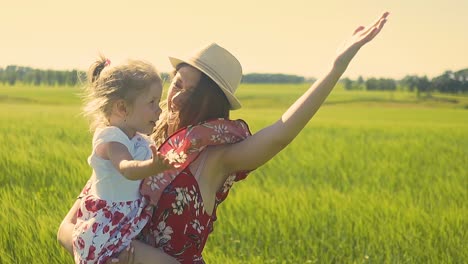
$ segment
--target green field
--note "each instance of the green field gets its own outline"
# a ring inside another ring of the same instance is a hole
[[[207,244],[204,255],[207,263],[465,263],[468,259],[468,96],[434,95],[430,98],[419,99],[413,94],[402,92],[347,92],[338,87],[296,140],[271,161],[255,171],[244,181],[236,184],[229,197],[218,210],[218,220]],[[86,161],[91,147],[91,137],[86,122],[80,115],[80,101],[77,88],[37,87],[9,87],[0,85],[0,224],[0,263],[72,263],[72,259],[56,242],[57,228],[91,173]],[[232,118],[244,118],[254,132],[275,121],[288,106],[306,89],[307,85],[242,85],[238,94],[245,108],[232,113]]]

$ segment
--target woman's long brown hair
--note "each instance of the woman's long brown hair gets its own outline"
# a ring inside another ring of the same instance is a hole
[[[153,133],[152,137],[158,146],[163,143],[166,138],[172,133],[182,128],[212,119],[219,118],[229,118],[230,105],[225,95],[219,86],[210,78],[205,74],[201,72],[201,77],[196,87],[193,88],[193,92],[191,93],[189,98],[184,104],[179,112],[177,120],[175,120],[174,131],[168,131],[169,127],[168,120],[168,109],[166,104],[163,108],[162,106],[163,112],[161,115],[160,120]],[[182,67],[187,66],[187,64],[180,64],[176,71]]]

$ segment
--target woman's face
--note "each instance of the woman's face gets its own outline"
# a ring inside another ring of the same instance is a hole
[[[181,110],[183,105],[189,100],[191,94],[199,82],[201,77],[201,72],[197,69],[191,66],[187,65],[181,67],[177,72],[173,79],[168,91],[167,104],[169,112],[177,112]]]

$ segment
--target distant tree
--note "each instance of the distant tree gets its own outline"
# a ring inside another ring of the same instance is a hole
[[[365,82],[362,76],[359,76],[357,80],[356,79],[356,83],[357,85],[359,90],[362,90],[365,84]]]
[[[68,82],[68,71],[56,71],[55,74],[55,81],[57,85],[62,86],[67,84]]]
[[[407,89],[411,92],[413,92],[415,89],[417,85],[417,78],[419,77],[411,75],[408,75],[401,79],[400,82],[403,86],[407,87]]]
[[[74,86],[77,85],[79,76],[79,74],[77,70],[72,70],[69,74],[68,82],[67,82],[70,86]]]
[[[430,96],[431,87],[431,83],[427,77],[427,76],[420,77],[415,75],[407,75],[409,76],[405,76],[400,82],[405,86],[410,90],[408,91],[413,92],[415,89],[417,93],[417,97],[420,97],[423,92],[427,92],[427,96]]]
[[[428,76],[424,76],[420,78],[419,78],[418,82],[417,91],[417,95],[419,98],[422,92],[426,92],[426,96],[430,97],[431,95],[431,83],[427,77]]]
[[[392,79],[379,78],[379,86],[380,90],[391,91],[395,91],[396,89],[396,81]]]
[[[25,74],[24,79],[22,81],[23,83],[28,84],[33,84],[34,82],[34,70],[31,68],[27,68],[27,70]]]
[[[16,82],[16,71],[18,67],[15,65],[8,65],[5,70],[6,78],[7,82],[11,85],[14,85]]]
[[[294,75],[280,74],[268,74],[253,73],[249,74],[243,75],[242,80],[243,83],[303,83],[305,80],[305,78],[301,76]]]
[[[351,79],[347,78],[342,78],[344,79],[341,79],[342,84],[343,83],[345,90],[352,90],[353,88],[353,81]]]
[[[0,81],[3,85],[5,83],[4,70],[3,68],[0,68]]]
[[[465,85],[464,80],[464,76],[457,74],[456,76],[455,73],[451,71],[446,71],[445,73],[439,76],[432,79],[432,88],[441,92],[446,93],[459,93],[463,91]]]
[[[375,78],[368,78],[365,82],[365,84],[366,90],[371,91],[373,91],[378,90],[379,84],[378,85],[378,80]]]
[[[47,70],[46,72],[45,70],[46,77],[45,75],[46,84],[49,86],[54,86],[56,83],[56,75],[55,71],[51,70]]]
[[[456,72],[454,72],[454,76],[457,81],[461,82],[460,87],[460,92],[465,93],[467,93],[468,91],[468,67],[467,69],[463,69]]]
[[[34,85],[39,86],[41,84],[42,80],[42,75],[40,70],[39,69],[35,69],[34,72],[34,82],[33,80]]]

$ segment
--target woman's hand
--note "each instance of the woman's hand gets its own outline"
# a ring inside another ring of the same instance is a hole
[[[144,264],[148,263],[169,264],[178,264],[179,262],[174,258],[165,253],[163,250],[147,245],[140,241],[135,240],[131,242],[130,246],[116,256],[106,261],[106,264],[129,264],[140,263]]]
[[[59,229],[57,233],[57,239],[61,246],[62,245],[72,256],[73,254],[73,246],[72,235],[74,227],[76,223],[77,217],[77,212],[80,207],[81,203],[79,199],[77,199],[74,204],[65,217],[60,225]]]
[[[134,264],[134,246],[132,241],[129,246],[117,256],[114,257],[106,261],[106,264],[117,264],[115,263],[122,264]]]
[[[386,23],[389,12],[385,12],[383,15],[372,24],[366,27],[360,26],[355,30],[351,38],[344,43],[342,47],[338,49],[338,54],[333,67],[346,68],[351,60],[359,50],[362,46],[369,42],[377,36],[385,24]]]

